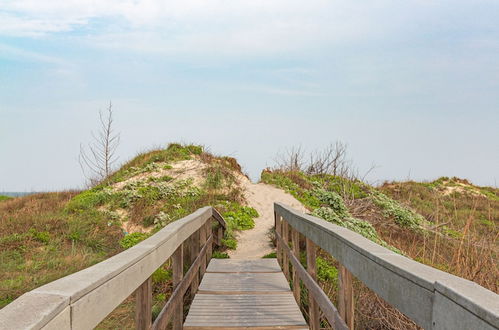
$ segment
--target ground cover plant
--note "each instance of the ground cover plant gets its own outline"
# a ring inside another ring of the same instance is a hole
[[[5,201],[11,199],[13,198],[8,196],[2,195],[0,195],[0,203],[1,201]]]
[[[472,186],[468,181],[455,178],[441,178],[432,182],[394,182],[375,187],[365,183],[347,166],[335,176],[331,170],[316,171],[322,166],[315,166],[313,157],[310,163],[302,162],[299,148],[288,153],[288,159],[280,161],[275,168],[263,170],[260,181],[282,188],[303,203],[310,213],[325,220],[350,229],[375,242],[422,263],[471,280],[497,293],[499,280],[497,261],[497,244],[499,236],[497,226],[499,219],[498,188]],[[356,304],[356,321],[358,329],[369,328],[406,329],[418,328],[413,322],[385,302],[361,283],[356,280],[355,287],[356,300],[362,300],[364,304]],[[337,301],[337,286],[335,276],[339,263],[321,250],[317,261],[318,271],[331,277],[319,276],[319,282],[333,302]],[[320,164],[329,164],[327,160],[322,159]]]
[[[214,256],[221,258],[228,257],[226,250],[237,246],[236,231],[253,228],[257,212],[246,205],[237,177],[242,176],[241,169],[236,160],[228,157],[217,157],[205,152],[202,146],[171,144],[165,148],[139,154],[121,168],[90,189],[79,192],[50,193],[27,196],[0,202],[0,308],[4,306],[25,292],[51,281],[90,266],[135,245],[169,224],[207,205],[215,206],[227,221],[228,229],[223,240],[225,247],[214,252]],[[168,262],[153,274],[154,292],[154,309],[157,315],[171,293],[171,275],[170,266]],[[133,328],[134,298],[130,297],[98,326],[104,329]]]

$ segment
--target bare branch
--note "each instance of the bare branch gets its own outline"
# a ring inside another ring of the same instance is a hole
[[[112,104],[111,101],[106,111],[99,111],[99,118],[100,128],[97,134],[91,132],[92,139],[93,141],[88,144],[86,148],[81,144],[80,147],[79,162],[85,177],[89,181],[91,185],[94,185],[107,177],[111,174],[115,164],[119,158],[116,155],[116,151],[119,145],[120,137],[119,133],[115,134],[113,128],[114,122]]]

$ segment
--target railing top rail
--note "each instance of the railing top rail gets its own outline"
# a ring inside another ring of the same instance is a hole
[[[316,217],[302,213],[280,203],[275,203],[274,207],[276,214],[283,217],[291,226],[330,254],[342,264],[355,276],[367,286],[422,327],[429,329],[458,328],[495,329],[499,328],[499,296],[475,283],[419,263],[394,252],[375,243],[354,232]]]
[[[0,310],[0,329],[40,329],[46,327],[59,328],[85,329],[94,327],[131,294],[158,268],[171,256],[180,245],[211,218],[216,219],[225,229],[226,225],[222,217],[214,208],[208,206],[202,208],[187,216],[168,225],[152,236],[136,245],[118,254],[95,265],[42,286],[24,294],[13,302]]]

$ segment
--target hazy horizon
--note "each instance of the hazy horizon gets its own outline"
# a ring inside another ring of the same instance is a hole
[[[98,126],[98,111],[113,101],[117,131],[121,132],[120,161],[124,162],[142,150],[176,141],[205,144],[213,153],[236,157],[254,181],[264,167],[271,166],[276,154],[296,145],[312,152],[340,139],[349,145],[349,157],[362,174],[374,164],[378,167],[366,178],[375,184],[387,180],[432,180],[442,176],[466,178],[478,185],[496,186],[499,178],[499,26],[497,1],[447,1],[433,2],[384,0],[376,3],[359,4],[348,1],[233,1],[229,3],[217,0],[176,2],[155,0],[91,2],[79,0],[63,3],[56,1],[7,0],[0,3],[0,191],[48,191],[82,187],[84,180],[77,160],[80,143],[87,143]]]

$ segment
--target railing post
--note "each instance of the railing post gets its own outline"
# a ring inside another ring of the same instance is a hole
[[[208,240],[211,236],[213,238],[212,217],[207,221],[206,226],[207,238]],[[210,243],[207,249],[206,257],[206,261],[208,265],[212,257],[212,253],[213,249],[214,239],[213,239],[211,244]]]
[[[207,228],[206,223],[202,225],[199,230],[199,244],[200,248],[204,247],[205,243],[206,245],[207,237]],[[200,278],[202,278],[202,277],[206,271],[207,264],[206,255],[205,257],[201,259],[200,270]]]
[[[354,329],[354,304],[353,289],[352,274],[344,266],[340,264],[338,273],[339,277],[339,297],[338,310],[342,319],[344,320],[349,329]]]
[[[275,225],[275,230],[277,234],[275,239],[276,243],[276,255],[278,263],[282,266],[282,249],[280,240],[277,237],[279,235],[282,235],[282,223],[280,215],[279,215],[275,212],[274,211]]]
[[[192,266],[192,264],[198,256],[200,248],[200,230],[198,230],[192,234],[190,242],[190,263]],[[199,275],[197,272],[192,281],[191,288],[191,296],[193,299],[197,291],[199,284]]]
[[[314,280],[317,281],[316,270],[316,247],[315,243],[308,238],[306,238],[306,245],[307,267],[307,271]],[[320,315],[318,305],[313,297],[310,293],[308,294],[309,300],[309,323],[311,330],[320,330]]]
[[[298,260],[300,260],[300,255],[299,236],[299,232],[296,230],[291,226],[290,227],[292,244],[293,246],[293,253]],[[296,267],[293,267],[292,275],[293,281],[293,291],[296,302],[300,305],[300,280],[297,275]]]
[[[285,244],[289,246],[289,231],[288,224],[285,218],[281,218],[283,219],[282,224],[282,232],[283,244]],[[283,271],[286,278],[288,280],[290,279],[289,268],[289,261],[286,253],[283,253]]]
[[[152,285],[151,276],[135,291],[136,301],[135,317],[136,325],[136,329],[141,330],[146,330],[150,329],[152,321]]]
[[[172,257],[173,282],[174,288],[182,281],[183,275],[183,244],[181,244],[174,253]],[[181,297],[179,302],[175,309],[173,316],[173,330],[181,330],[183,326],[183,297]]]
[[[223,234],[223,229],[222,225],[218,224],[217,233],[217,238],[218,246],[222,246]]]

